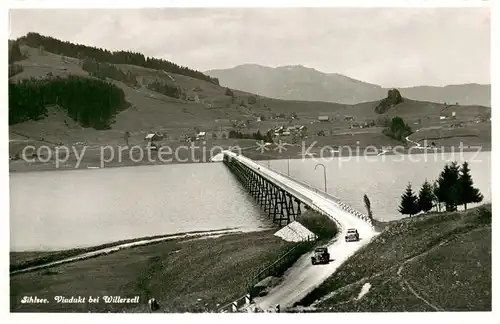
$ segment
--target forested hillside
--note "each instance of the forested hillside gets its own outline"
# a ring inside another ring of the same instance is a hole
[[[85,58],[115,64],[127,64],[150,68],[192,77],[198,79],[210,82],[219,85],[218,79],[206,75],[201,72],[181,66],[166,60],[149,57],[145,57],[143,54],[126,51],[118,51],[114,52],[99,48],[59,40],[54,38],[41,35],[37,33],[28,33],[27,35],[20,38],[17,41],[25,45],[36,48],[42,48],[47,51],[56,54],[83,59]]]
[[[96,129],[109,129],[114,120],[114,116],[120,111],[128,107],[125,97],[124,92],[113,84],[98,79],[70,76],[66,78],[36,79],[23,80],[18,83],[9,83],[9,124],[15,124],[32,119],[37,120],[45,117],[48,105],[57,105],[63,108],[71,118],[78,122],[84,127],[92,127]]]

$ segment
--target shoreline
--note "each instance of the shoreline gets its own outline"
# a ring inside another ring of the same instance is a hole
[[[383,151],[372,154],[365,154],[364,148],[359,148],[358,152],[354,150],[347,154],[343,151],[329,151],[320,157],[314,155],[319,155],[317,151],[311,151],[310,156],[302,156],[302,154],[296,151],[293,155],[272,151],[261,154],[256,150],[249,151],[249,149],[241,150],[243,155],[255,161],[301,160],[315,160],[322,161],[349,158],[350,161],[354,157],[359,159],[359,157],[368,158],[384,158],[384,156],[394,156],[396,155],[405,157],[419,155],[431,157],[427,160],[438,157],[445,159],[449,158],[447,155],[455,157],[464,153],[474,153],[491,152],[491,144],[485,148],[480,147],[472,148],[465,148],[445,147],[444,150],[433,150],[416,147],[410,148],[405,148],[404,152]],[[65,164],[61,167],[56,167],[55,162],[51,161],[45,163],[29,165],[21,160],[14,161],[10,161],[9,168],[9,173],[23,173],[53,171],[90,170],[99,170],[113,168],[118,168],[140,166],[151,166],[168,165],[191,164],[220,163],[220,161],[201,160],[189,161],[174,161],[164,162],[158,161],[152,162],[148,160],[137,162],[127,159],[120,161],[112,161],[100,168],[100,162],[95,160],[87,161],[83,160],[78,167],[76,167],[77,161],[71,161]]]

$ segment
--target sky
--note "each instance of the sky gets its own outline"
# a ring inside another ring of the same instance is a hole
[[[302,65],[328,73],[338,73],[363,81],[378,84],[385,87],[401,87],[423,85],[441,86],[451,84],[471,83],[490,84],[490,12],[488,8],[251,8],[218,9],[214,8],[161,8],[160,9],[19,9],[10,11],[10,39],[22,36],[29,32],[34,32],[64,40],[114,50],[130,50],[140,52],[148,56],[163,58],[178,64],[202,71],[227,68],[249,63],[274,67],[286,65]]]

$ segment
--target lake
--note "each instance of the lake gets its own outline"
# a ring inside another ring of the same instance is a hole
[[[483,202],[491,202],[491,152],[484,152],[476,153],[472,152],[450,153],[401,155],[359,156],[324,159],[289,160],[290,175],[315,187],[324,190],[324,179],[323,168],[319,166],[314,170],[317,163],[325,164],[327,176],[327,191],[361,212],[366,213],[362,196],[366,193],[370,200],[374,217],[381,220],[395,220],[404,217],[398,211],[401,196],[410,181],[414,191],[418,192],[421,186],[426,179],[431,182],[438,178],[445,164],[454,161],[460,162],[468,161],[475,187],[479,188],[484,197]],[[271,161],[261,161],[262,165],[269,166],[285,174],[288,174],[288,160],[273,160]],[[473,203],[467,207],[473,207]]]
[[[201,230],[223,229],[236,227],[242,230],[254,230],[272,223],[225,166],[221,163],[205,163],[203,164],[181,164],[154,166],[145,166],[84,170],[14,173],[10,174],[10,236],[11,251],[42,250],[54,250],[95,245],[124,239]]]
[[[231,228],[235,227],[245,231],[271,226],[270,220],[222,163],[202,163],[81,170],[16,173],[10,173],[10,234],[11,251],[50,250],[89,246],[130,238],[192,231]],[[491,152],[483,152],[473,159],[475,152],[453,157],[449,154],[438,158],[430,156],[426,160],[423,155],[413,156],[383,155],[376,157],[357,157],[317,161],[311,159],[301,160],[290,160],[290,175],[319,188],[324,187],[323,170],[320,166],[314,171],[316,163],[321,162],[327,168],[327,191],[360,211],[365,212],[362,198],[365,193],[370,198],[374,217],[384,220],[393,220],[403,217],[397,211],[401,195],[409,181],[418,190],[425,179],[432,181],[437,178],[445,163],[452,160],[469,160],[475,186],[479,188],[485,197],[484,201],[491,201]],[[262,163],[288,173],[288,160],[276,160]]]

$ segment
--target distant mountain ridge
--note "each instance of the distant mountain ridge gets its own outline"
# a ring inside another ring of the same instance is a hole
[[[228,69],[216,69],[203,72],[212,77],[219,78],[220,85],[276,99],[332,102],[346,104],[354,104],[382,99],[386,96],[389,88],[384,88],[379,85],[369,83],[358,80],[336,73],[326,73],[300,65],[283,66],[274,68],[255,64],[244,64]],[[398,89],[404,97],[416,100],[441,103],[458,103],[462,105],[474,105],[491,106],[491,85],[471,84],[462,84],[460,85],[450,85],[442,87],[430,86],[402,87]]]

